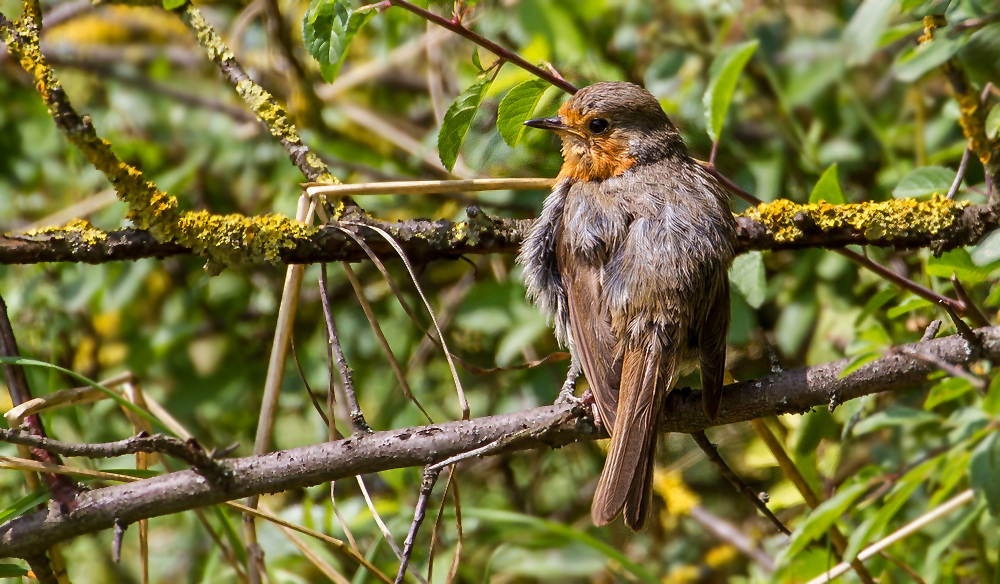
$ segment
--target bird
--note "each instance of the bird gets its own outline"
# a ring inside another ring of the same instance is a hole
[[[596,416],[611,435],[607,458],[594,495],[591,513],[594,525],[606,525],[622,513],[625,524],[635,532],[643,528],[651,503],[653,470],[659,423],[664,414],[665,400],[680,376],[700,367],[706,415],[715,420],[720,410],[730,312],[728,271],[735,253],[736,225],[730,209],[728,191],[689,154],[681,136],[653,95],[638,85],[625,82],[599,82],[579,90],[559,108],[558,116],[525,121],[526,126],[553,131],[561,137],[563,165],[536,221],[524,237],[517,261],[521,264],[528,297],[551,317],[558,342],[570,350],[571,364],[558,401],[574,401],[575,381],[582,370],[589,384]]]

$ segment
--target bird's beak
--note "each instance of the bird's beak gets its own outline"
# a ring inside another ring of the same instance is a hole
[[[568,131],[569,127],[563,123],[560,117],[555,117],[532,119],[525,121],[523,125],[530,127],[541,129],[556,131]]]

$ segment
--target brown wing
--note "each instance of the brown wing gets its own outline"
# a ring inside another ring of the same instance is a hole
[[[719,416],[725,372],[726,344],[730,322],[730,293],[727,279],[718,289],[709,305],[704,322],[701,327],[699,339],[700,362],[703,391],[703,405],[709,419],[714,420]]]
[[[593,394],[603,423],[609,430],[614,427],[618,398],[618,377],[614,362],[615,339],[611,330],[610,319],[601,299],[600,268],[582,264],[566,256],[565,245],[557,247],[561,275],[567,293],[571,337],[584,372]]]
[[[598,484],[592,507],[592,518],[596,526],[607,524],[623,511],[626,525],[633,530],[641,529],[647,516],[650,503],[653,468],[660,419],[665,398],[675,382],[676,367],[671,358],[651,344],[627,350],[622,363],[621,386],[617,420],[614,426],[606,463]]]

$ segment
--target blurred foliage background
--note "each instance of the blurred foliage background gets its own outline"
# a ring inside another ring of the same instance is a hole
[[[577,86],[604,79],[640,82],[659,98],[698,158],[709,157],[703,100],[711,63],[724,47],[755,38],[761,43],[738,83],[719,146],[718,168],[761,199],[807,201],[820,175],[833,164],[847,202],[888,199],[913,169],[934,166],[956,169],[965,147],[957,107],[937,66],[954,55],[978,88],[1000,81],[1000,5],[991,0],[930,1],[802,1],[482,0],[466,16],[467,25],[535,62],[548,61]],[[648,580],[667,582],[804,582],[840,560],[822,540],[791,555],[786,542],[718,473],[686,435],[669,435],[660,444],[655,518],[648,530],[632,535],[620,524],[597,530],[590,525],[589,506],[603,458],[600,443],[491,457],[462,464],[457,474],[462,504],[461,581],[633,581],[623,558],[636,562]],[[101,380],[126,369],[207,448],[239,443],[234,456],[251,453],[284,269],[242,266],[209,278],[196,257],[100,265],[3,266],[0,282],[23,353]],[[293,216],[302,178],[282,149],[250,115],[178,19],[161,8],[102,5],[81,11],[44,30],[43,47],[78,112],[87,113],[118,155],[190,208],[253,215],[276,211]],[[222,0],[200,6],[252,77],[287,104],[306,141],[344,182],[446,177],[434,149],[443,111],[477,76],[471,43],[395,7],[378,14],[358,33],[336,81],[327,85],[301,42],[305,0],[278,0],[304,81],[278,41],[262,1]],[[906,391],[854,400],[835,409],[767,420],[815,490],[844,504],[831,518],[860,545],[879,538],[971,485],[970,461],[995,453],[1000,383],[982,396],[967,379],[941,376]],[[945,318],[944,335],[955,331],[943,313],[828,250],[763,253],[740,262],[747,275],[733,295],[728,367],[739,380],[852,355],[858,364],[883,354],[889,346],[918,339],[932,319]],[[5,52],[0,61],[0,227],[16,231],[82,217],[107,230],[128,224],[107,182],[60,134],[27,76]],[[483,367],[518,365],[558,350],[545,320],[527,301],[512,255],[419,264],[418,276],[444,326],[451,351]],[[867,566],[883,582],[943,582],[988,582],[996,578],[1000,527],[980,495],[975,502],[902,541]],[[367,420],[377,430],[427,423],[402,394],[341,267],[330,265],[330,290],[337,324]],[[436,422],[460,417],[447,363],[405,314],[376,267],[366,261],[355,268],[393,352],[404,363],[413,392]],[[552,135],[529,130],[512,150],[494,128],[499,99],[529,74],[504,65],[474,120],[454,173],[460,176],[555,176],[562,161]],[[153,582],[233,582],[238,578],[192,512],[151,520],[150,562]],[[867,250],[873,260],[945,294],[955,269],[992,321],[1000,298],[996,277],[1000,241],[995,234],[978,246],[934,258],[926,251]],[[808,507],[747,423],[710,430],[726,459],[792,528],[808,521]],[[539,211],[545,192],[498,192],[451,196],[369,196],[359,203],[379,219],[463,218],[472,203],[494,216],[530,217]],[[553,401],[564,376],[566,361],[484,375],[460,371],[475,416],[521,410]],[[130,529],[119,565],[111,562],[111,532],[79,537],[63,548],[73,582],[139,582],[138,547]],[[323,401],[330,379],[315,266],[308,267],[293,335],[304,378]],[[119,408],[106,401],[45,415],[50,435],[73,442],[111,442],[134,432]],[[286,371],[274,448],[323,442],[328,434],[294,365]],[[399,542],[409,526],[420,483],[419,468],[366,477],[377,509]],[[354,482],[345,480],[336,489],[337,506],[363,553],[388,574],[398,566]],[[331,506],[329,485],[264,498],[286,519],[345,539]],[[274,527],[258,522],[272,582],[322,582],[320,571]],[[443,513],[432,580],[444,582],[459,540],[449,495]],[[922,16],[933,13],[970,26],[947,33],[933,52],[916,50]],[[724,520],[761,547],[765,559],[750,560],[708,529]],[[42,369],[27,371],[36,395],[76,384],[68,377]],[[984,169],[973,159],[959,198],[985,201]],[[25,495],[21,472],[0,472],[0,506]],[[308,545],[351,578],[356,566],[311,539]],[[413,307],[422,305],[400,262],[387,263]],[[419,536],[413,565],[426,575],[430,522]],[[535,112],[550,116],[566,96],[552,87]],[[71,464],[107,469],[129,464],[72,459]],[[19,19],[18,0],[0,0],[0,12]],[[452,2],[433,2],[430,10],[450,16]],[[221,534],[228,529],[220,514],[208,519]],[[444,488],[441,480],[430,509],[435,514]],[[68,5],[42,2],[51,15]],[[991,375],[986,363],[972,374]]]

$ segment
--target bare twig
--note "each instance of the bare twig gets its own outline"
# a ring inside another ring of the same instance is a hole
[[[369,434],[268,454],[219,462],[233,476],[230,490],[224,490],[188,469],[123,485],[96,489],[80,495],[85,504],[69,515],[54,508],[25,515],[0,525],[0,557],[22,557],[47,549],[52,543],[112,527],[115,519],[132,522],[267,492],[276,492],[387,469],[429,465],[489,444],[531,426],[542,426],[552,420],[565,419],[538,438],[518,440],[497,452],[561,445],[600,436],[592,426],[571,415],[571,405],[558,405],[505,415]],[[702,407],[700,392],[676,388],[668,397],[661,430],[690,433],[715,425],[729,424],[784,413],[797,413],[828,404],[834,394],[843,401],[874,393],[912,388],[937,368],[933,365],[904,355],[888,355],[865,365],[845,377],[838,377],[848,359],[803,369],[791,370],[751,381],[728,385],[720,418],[709,422]],[[966,343],[958,334],[906,346],[911,349],[932,354],[956,365],[972,362]],[[983,341],[980,358],[1000,359],[1000,326],[976,331]]]
[[[765,503],[728,465],[720,455],[716,446],[708,438],[704,431],[692,433],[691,435],[699,447],[727,480],[746,498],[751,501],[758,510],[762,514],[782,533],[789,536],[791,533],[777,517],[770,510]]]
[[[351,184],[336,184],[304,183],[303,186],[309,195],[327,195],[348,196],[378,194],[417,195],[425,194],[507,190],[550,190],[555,180],[546,178],[478,178],[476,179],[442,180],[404,181]]]
[[[946,198],[950,200],[956,195],[961,185],[965,175],[971,152],[970,148],[966,146],[958,169],[954,180],[947,193]]]
[[[409,564],[418,531],[424,519],[432,491],[440,473],[440,469],[429,467],[425,468],[418,499],[415,507],[414,518],[407,536],[404,542],[403,557],[395,580],[395,584],[401,584]]]
[[[349,414],[352,424],[353,431],[365,433],[372,431],[365,419],[357,399],[354,387],[352,370],[347,363],[340,343],[327,294],[327,275],[326,264],[322,264],[319,279],[320,296],[325,320],[328,342],[332,350],[350,410]]]
[[[989,320],[981,310],[978,305],[974,302],[958,278],[956,273],[953,273],[951,279],[956,295],[960,301],[964,303],[968,309],[966,314],[977,328],[990,326]]]
[[[861,561],[866,560],[881,552],[897,542],[913,534],[939,519],[948,515],[974,500],[974,493],[972,489],[968,489],[902,527],[885,538],[867,547],[858,554],[857,559]],[[851,566],[845,563],[841,563],[806,584],[824,584],[847,572]]]
[[[508,61],[530,73],[571,94],[576,92],[577,88],[561,77],[528,62],[515,53],[484,37],[472,31],[455,19],[447,19],[415,5],[405,0],[387,0],[390,5],[403,8],[423,18],[455,33],[490,51],[503,60]]]
[[[712,513],[700,505],[695,505],[690,510],[690,516],[710,533],[720,540],[731,545],[749,559],[757,563],[764,572],[769,573],[774,572],[774,560],[735,525]]]

